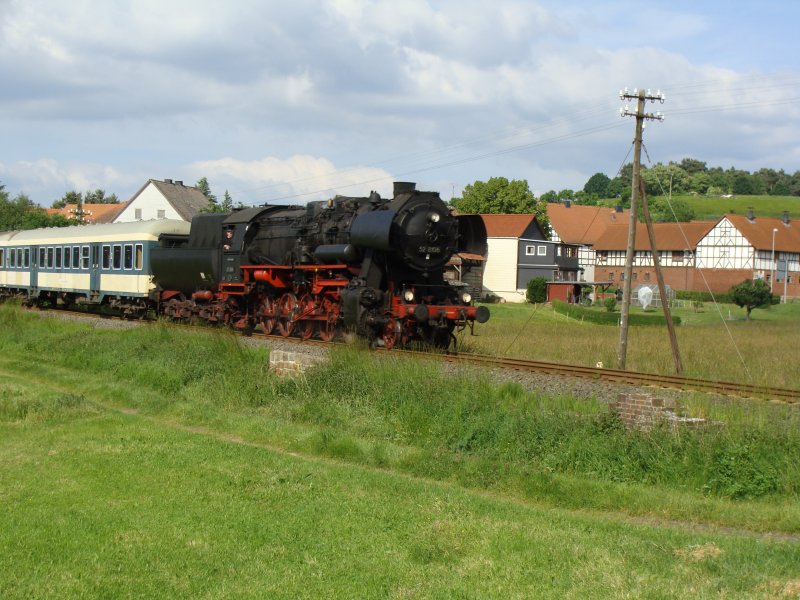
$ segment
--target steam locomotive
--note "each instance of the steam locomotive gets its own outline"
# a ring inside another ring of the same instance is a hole
[[[207,213],[194,217],[188,235],[164,233],[149,254],[156,287],[153,297],[161,313],[177,320],[197,318],[211,322],[223,322],[246,330],[258,326],[265,332],[308,339],[315,335],[327,342],[346,330],[388,348],[417,341],[448,348],[456,330],[489,320],[488,308],[473,306],[470,293],[445,281],[444,267],[456,252],[485,253],[487,232],[479,215],[454,216],[436,192],[418,192],[414,183],[396,182],[392,199],[386,199],[374,192],[367,197],[339,197],[302,206],[268,205],[244,209],[229,214]]]
[[[470,293],[447,282],[443,274],[450,257],[457,252],[484,254],[486,247],[486,230],[478,215],[454,216],[436,192],[418,192],[413,183],[395,183],[393,199],[385,199],[375,192],[367,197],[339,197],[302,206],[267,205],[225,213],[207,213],[196,216],[190,223],[166,220],[0,232],[0,298],[16,297],[26,304],[47,307],[81,305],[104,307],[132,318],[142,318],[154,312],[178,320],[202,320],[252,330],[259,326],[265,332],[307,339],[315,335],[328,342],[342,332],[351,332],[389,348],[418,341],[446,348],[452,343],[454,331],[485,322],[490,317],[487,307],[473,307]]]

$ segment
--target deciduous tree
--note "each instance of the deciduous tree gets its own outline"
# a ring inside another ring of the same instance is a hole
[[[760,279],[754,280],[746,280],[739,284],[732,287],[730,293],[734,303],[738,306],[746,309],[746,318],[750,321],[750,315],[753,308],[767,306],[771,303],[772,295],[769,287],[765,281]]]
[[[478,181],[465,187],[461,198],[454,198],[451,202],[452,206],[461,213],[494,214],[534,214],[545,232],[549,232],[549,221],[546,211],[546,202],[535,198],[529,187],[527,180],[514,180],[510,181],[504,177],[493,177],[486,182]]]

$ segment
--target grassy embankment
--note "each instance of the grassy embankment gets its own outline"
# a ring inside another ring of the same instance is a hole
[[[673,195],[674,199],[687,202],[693,209],[697,220],[715,220],[729,213],[744,215],[751,206],[754,210],[756,217],[766,217],[781,218],[784,211],[788,211],[791,219],[800,219],[800,197],[794,196],[771,196],[767,195],[735,196],[730,198],[683,195]],[[613,206],[617,200],[612,199],[601,201],[608,206]]]
[[[733,305],[714,305],[708,302],[696,312],[687,301],[687,308],[673,309],[673,314],[680,316],[682,323],[676,330],[686,376],[690,376],[779,387],[800,388],[796,367],[800,362],[800,303],[772,306],[767,309],[754,309],[751,322],[745,321],[745,310]],[[550,306],[525,304],[490,304],[491,317],[487,324],[476,326],[476,336],[463,335],[460,339],[464,348],[482,353],[594,366],[598,361],[610,368],[616,367],[619,335],[619,327],[581,322],[556,313]],[[627,366],[631,370],[658,373],[675,373],[666,327],[632,327],[629,331]],[[632,313],[642,312],[640,308],[632,308]],[[661,309],[651,309],[651,314],[657,314]]]
[[[625,434],[599,402],[528,394],[513,384],[496,387],[479,375],[450,379],[435,362],[416,363],[347,349],[333,353],[333,360],[300,380],[275,380],[266,368],[265,352],[241,347],[233,337],[159,326],[125,331],[97,330],[0,307],[0,374],[0,594],[4,597],[152,596],[353,597],[660,597],[664,595],[710,597],[788,596],[799,588],[800,438],[797,413],[779,407],[705,406],[709,416],[726,424],[704,432]],[[758,535],[768,530],[792,534],[790,538]]]

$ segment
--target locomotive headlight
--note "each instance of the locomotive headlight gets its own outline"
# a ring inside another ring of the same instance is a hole
[[[430,223],[434,223],[434,224],[439,222],[441,217],[438,213],[434,212],[430,212],[428,216],[428,220]]]
[[[404,301],[408,303],[410,303],[414,301],[414,294],[412,290],[405,290],[403,294]]]
[[[464,291],[461,295],[461,300],[463,304],[468,304],[472,301],[472,297],[470,293]]]

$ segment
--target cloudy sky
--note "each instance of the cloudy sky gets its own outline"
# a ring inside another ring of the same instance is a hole
[[[629,157],[634,121],[619,116],[619,88],[648,87],[666,92],[666,103],[649,107],[666,113],[665,122],[648,124],[644,139],[652,162],[697,158],[722,167],[800,169],[800,2],[781,0],[739,1],[515,0],[225,0],[0,0],[0,181],[12,195],[23,192],[46,207],[69,190],[103,189],[127,200],[148,178],[172,178],[191,183],[206,175],[218,196],[228,189],[235,201],[295,203],[341,194],[390,193],[392,180],[416,181],[421,188],[458,196],[465,184],[495,176],[527,179],[534,192],[580,187],[598,170],[612,176]]]

